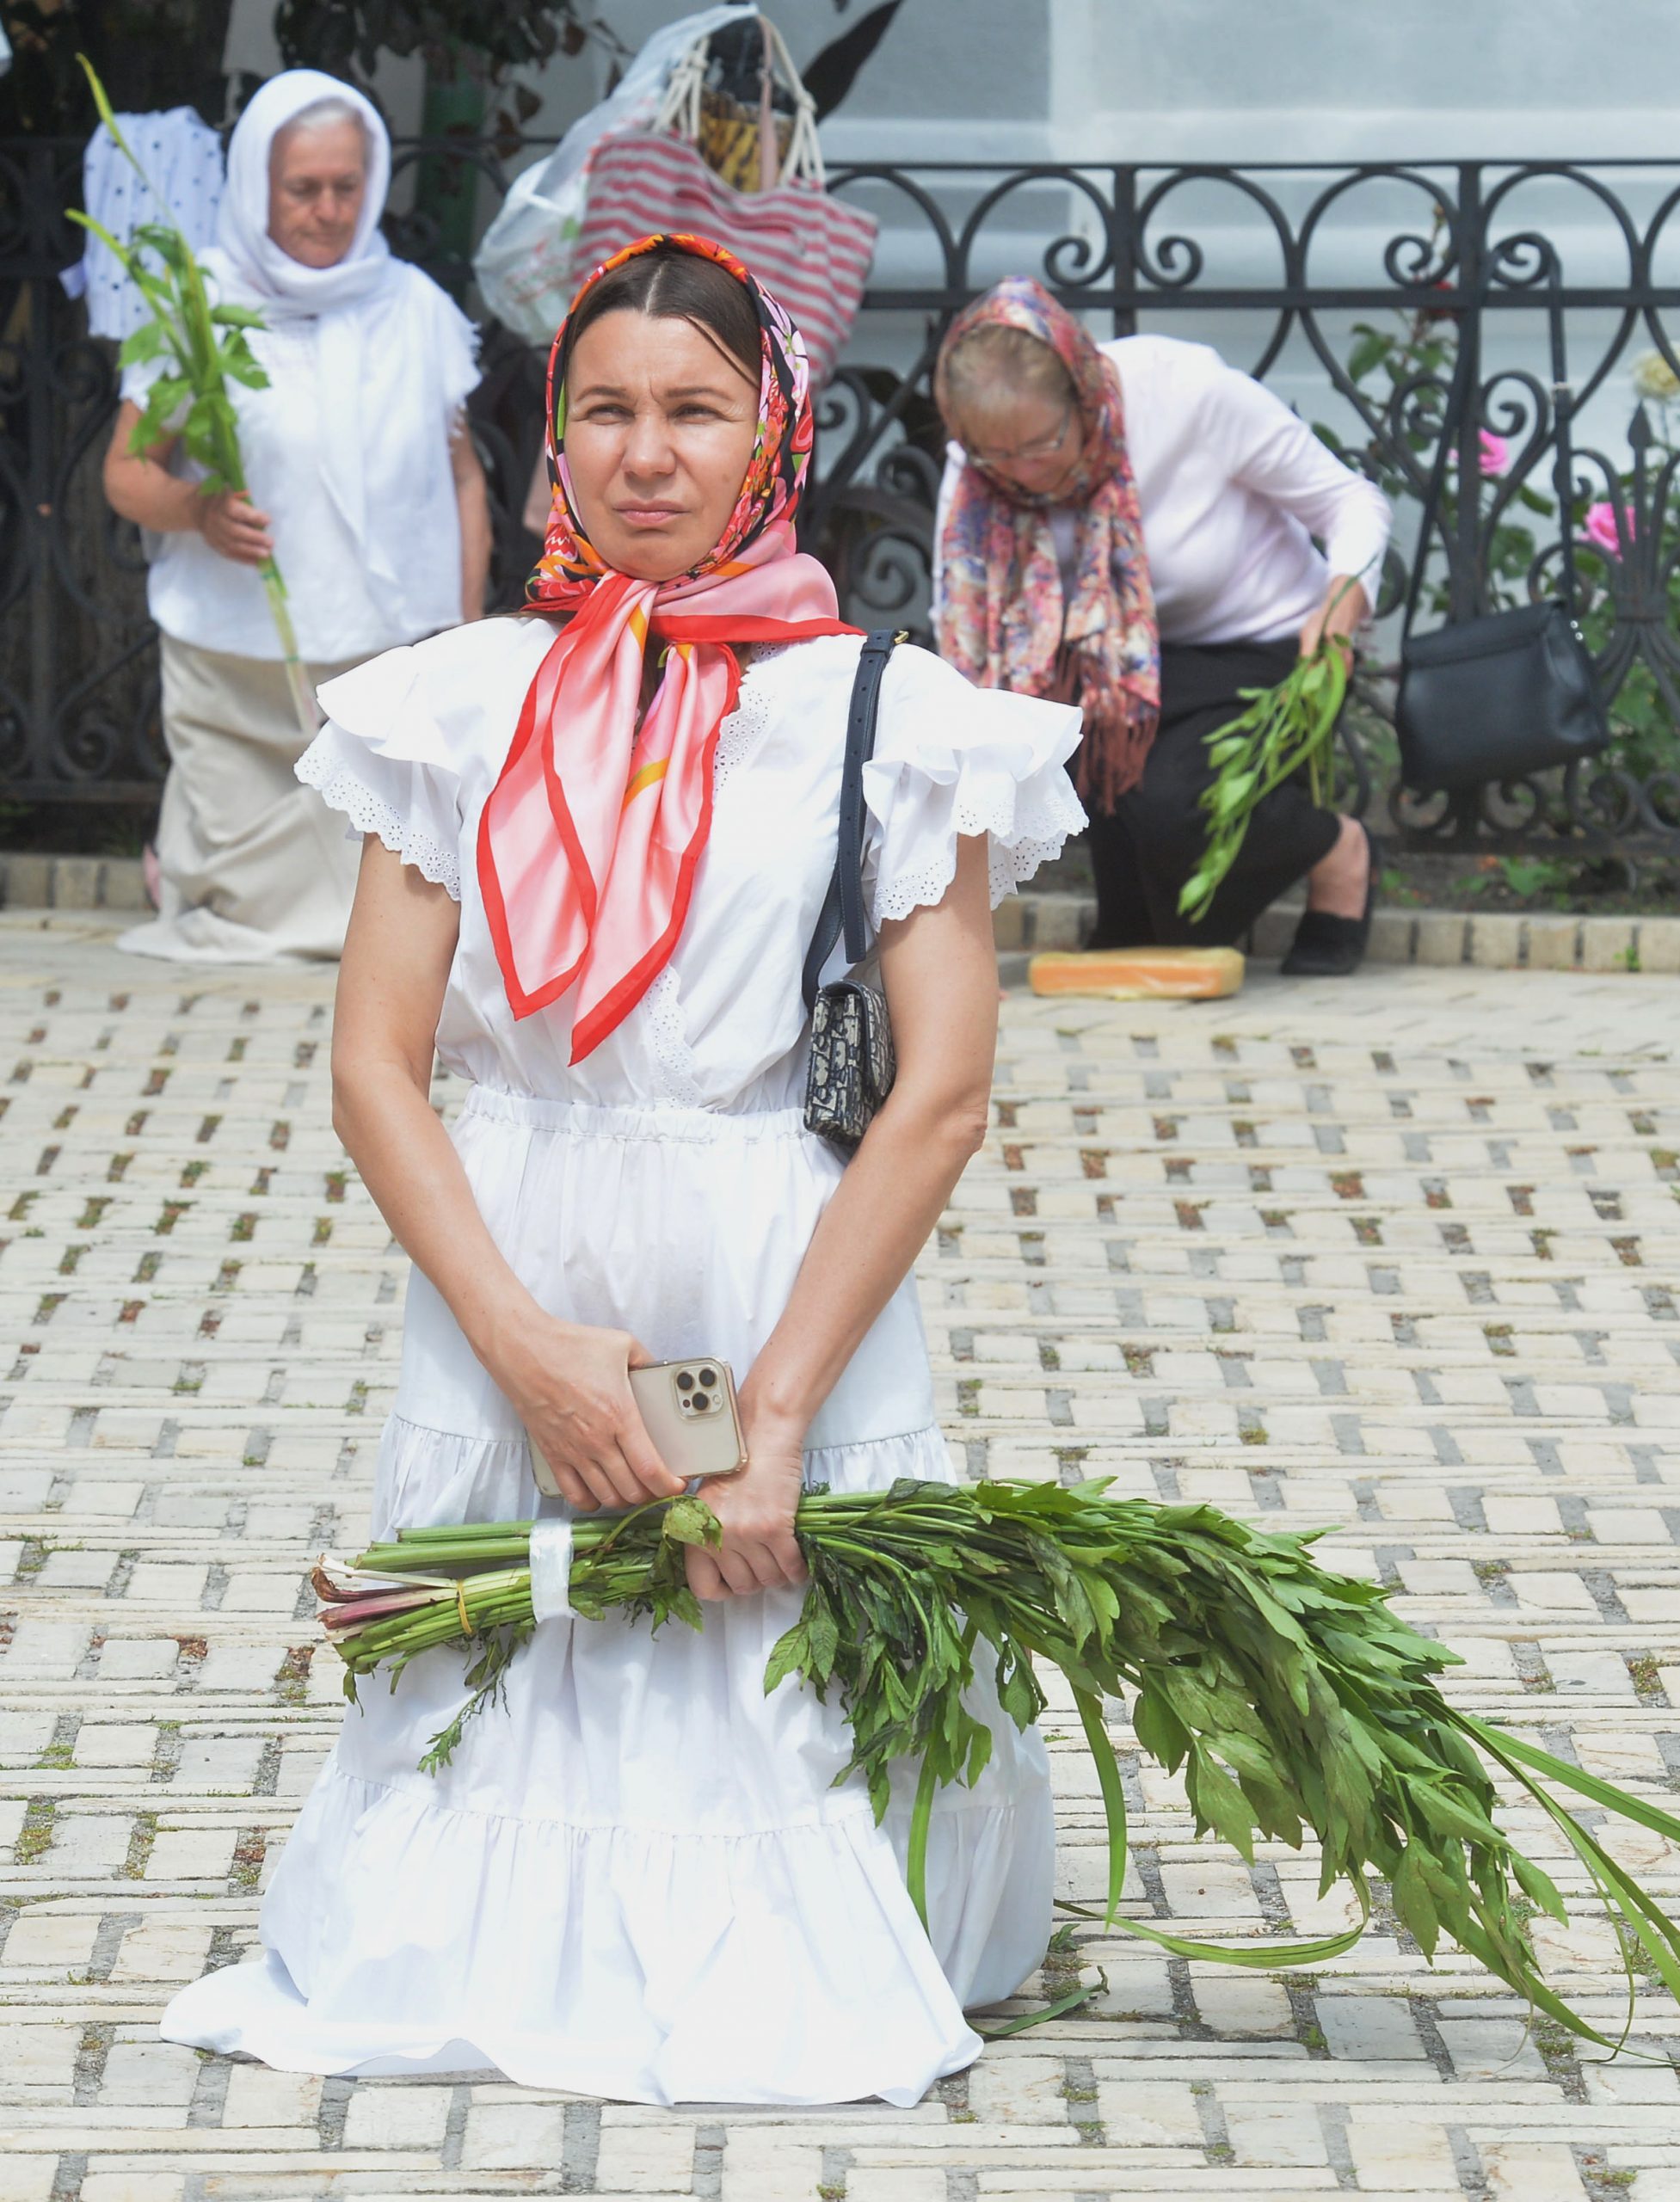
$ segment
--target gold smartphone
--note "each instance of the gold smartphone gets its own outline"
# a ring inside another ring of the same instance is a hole
[[[686,1479],[729,1476],[745,1467],[748,1457],[740,1423],[732,1372],[728,1362],[716,1356],[703,1356],[631,1369],[630,1385],[652,1444],[667,1467]]]
[[[741,1429],[732,1372],[728,1362],[716,1356],[704,1356],[630,1369],[631,1388],[650,1440],[662,1461],[684,1480],[731,1475],[747,1466],[747,1452]],[[563,1495],[549,1464],[534,1444],[530,1448],[532,1473],[539,1491],[552,1498]]]

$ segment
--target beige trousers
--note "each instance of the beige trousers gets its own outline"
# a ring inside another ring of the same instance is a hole
[[[306,747],[280,663],[208,651],[165,635],[161,637],[163,724],[170,760],[157,843],[162,886],[157,919],[121,935],[118,945],[128,952],[190,963],[274,963],[336,958],[342,950],[360,860],[360,838],[347,839],[344,821],[293,777],[292,766]],[[354,661],[306,667],[311,686],[348,669]]]

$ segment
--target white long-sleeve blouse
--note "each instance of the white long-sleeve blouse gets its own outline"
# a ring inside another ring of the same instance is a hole
[[[1297,634],[1322,598],[1332,573],[1359,579],[1373,601],[1392,520],[1388,502],[1376,487],[1345,466],[1277,396],[1204,345],[1151,334],[1118,339],[1099,348],[1120,372],[1125,422],[1162,640],[1186,643],[1283,639]],[[965,459],[960,445],[951,444],[935,520],[934,587],[937,605],[946,511]],[[1071,573],[1078,519],[1074,507],[1050,514],[1066,583]]]

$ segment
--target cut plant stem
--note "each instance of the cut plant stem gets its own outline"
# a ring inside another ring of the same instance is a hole
[[[1329,763],[1335,729],[1348,686],[1350,642],[1328,627],[1328,617],[1355,584],[1346,580],[1326,610],[1326,624],[1319,641],[1275,687],[1238,692],[1247,709],[1205,737],[1215,774],[1199,803],[1208,819],[1207,843],[1200,864],[1179,892],[1178,910],[1194,923],[1202,923],[1241,850],[1253,813],[1284,781],[1305,768],[1314,803],[1324,808],[1330,795]]]
[[[1396,1916],[1429,1958],[1447,1935],[1542,2011],[1589,2040],[1615,2045],[1547,1984],[1524,1928],[1530,1906],[1566,1917],[1559,1890],[1501,1828],[1489,1760],[1538,1805],[1572,1852],[1626,1943],[1680,2002],[1680,1930],[1563,1801],[1568,1792],[1680,1846],[1680,1818],[1453,1707],[1436,1680],[1455,1659],[1394,1615],[1380,1586],[1319,1568],[1305,1534],[1264,1533],[1208,1508],[1109,1498],[1102,1481],[1077,1485],[897,1484],[883,1492],[806,1494],[794,1524],[811,1577],[798,1617],[772,1650],[764,1685],[837,1691],[853,1746],[838,1780],[861,1775],[879,1820],[897,1783],[915,1769],[906,1863],[908,1890],[925,1922],[932,1807],[940,1787],[977,1781],[991,1756],[998,1711],[1025,1729],[1045,1707],[1033,1663],[1053,1664],[1067,1682],[1098,1775],[1108,1840],[1105,1908],[1085,1915],[1187,1959],[1265,1969],[1329,1962],[1355,1945],[1369,1915],[1371,1877],[1388,1882]],[[1360,1924],[1307,1942],[1199,1943],[1123,1910],[1128,1834],[1121,1770],[1102,1708],[1123,1696],[1137,1748],[1182,1778],[1198,1835],[1215,1833],[1252,1860],[1257,1838],[1320,1846],[1321,1891],[1345,1883],[1359,1907]],[[465,1645],[468,1698],[421,1761],[434,1774],[446,1768],[469,1723],[499,1700],[510,1666],[535,1629],[528,1563],[530,1522],[427,1528],[371,1547],[331,1580],[346,1598],[367,1593],[354,1573],[435,1578],[409,1610],[360,1618],[331,1635],[349,1680],[385,1670],[394,1688],[408,1659],[445,1645]],[[685,1547],[720,1534],[704,1500],[691,1497],[574,1523],[571,1625],[706,1621],[686,1584]]]

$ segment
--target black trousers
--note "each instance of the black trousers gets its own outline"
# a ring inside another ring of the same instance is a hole
[[[1208,645],[1162,645],[1160,724],[1141,781],[1110,815],[1092,815],[1089,834],[1098,909],[1092,947],[1233,944],[1260,913],[1329,852],[1340,831],[1336,814],[1314,804],[1304,772],[1284,783],[1255,808],[1240,853],[1202,923],[1192,925],[1178,912],[1178,895],[1205,849],[1207,821],[1198,801],[1214,777],[1206,755],[1206,737],[1246,710],[1240,689],[1276,686],[1288,673],[1298,656],[1295,642],[1240,642]]]

